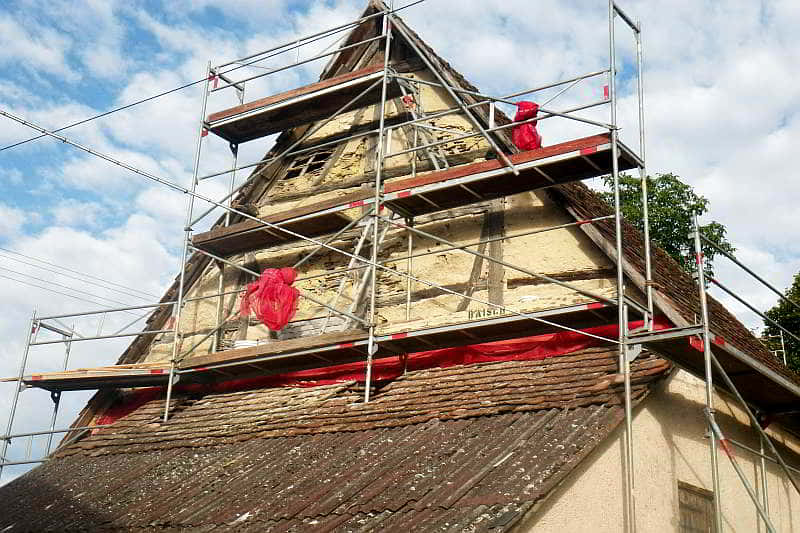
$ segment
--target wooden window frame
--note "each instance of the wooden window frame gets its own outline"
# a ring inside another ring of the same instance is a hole
[[[678,528],[681,533],[696,533],[700,532],[707,533],[716,533],[715,524],[714,493],[708,490],[679,480],[677,484],[678,504]],[[703,529],[694,528],[685,524],[683,518],[684,510],[689,511],[693,511],[705,515],[707,528]],[[687,493],[704,501],[704,508],[691,507],[680,500],[683,493]]]

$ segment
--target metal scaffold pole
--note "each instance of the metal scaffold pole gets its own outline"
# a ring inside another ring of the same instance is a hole
[[[646,160],[646,148],[644,108],[643,53],[641,23],[637,21],[638,30],[634,30],[634,34],[636,45],[637,71],[638,111],[640,150],[639,154],[642,164],[639,168],[641,187],[642,215],[643,219],[643,232],[645,263],[645,288],[648,314],[645,318],[645,325],[649,330],[653,331],[653,314],[654,316],[652,265],[649,220],[649,205]]]
[[[712,475],[713,500],[716,531],[723,532],[718,458],[717,437],[711,425],[714,418],[714,412],[712,360],[710,332],[704,270],[704,262],[700,240],[700,235],[698,222],[696,214],[694,220],[694,236],[695,256],[699,296],[701,307],[701,318],[703,333],[703,347],[704,355],[706,403],[705,412],[708,422],[708,430]]]
[[[730,444],[723,434],[716,421],[712,412],[707,409],[706,414],[711,432],[716,436],[736,473],[757,510],[759,517],[764,521],[766,529],[770,533],[776,533],[776,529],[771,522],[763,506],[759,501],[758,496],[748,480],[737,459],[731,448]]]
[[[171,397],[173,388],[178,354],[181,342],[180,333],[180,325],[184,301],[185,279],[189,246],[191,240],[192,228],[191,224],[195,197],[195,192],[198,181],[199,165],[203,139],[207,132],[204,124],[209,91],[209,87],[211,72],[211,63],[209,60],[206,72],[206,81],[203,85],[203,93],[193,172],[192,181],[187,201],[186,223],[184,229],[184,239],[179,267],[180,269],[173,338],[172,354],[170,360],[170,368],[166,394],[163,421],[168,422]]]
[[[225,269],[224,264],[218,262],[217,265],[219,273],[218,280],[218,292],[220,295],[218,299],[216,313],[216,328],[217,332],[212,339],[212,351],[216,351],[219,349],[223,336],[219,331],[222,327],[221,321],[223,313],[224,301],[224,297],[222,294],[224,291],[224,285]],[[232,170],[229,181],[228,199],[226,203],[229,207],[232,205],[236,176],[236,170]],[[238,162],[238,158],[239,148],[238,144],[230,143],[229,146],[232,157],[232,168],[236,169]],[[237,97],[240,105],[244,104],[245,90],[245,84],[241,83],[241,88],[237,88]],[[231,215],[231,211],[225,211],[224,220],[224,226],[230,226]]]
[[[759,472],[761,491],[761,502],[767,515],[769,515],[769,501],[767,475],[768,470],[766,464],[764,442],[764,438],[760,436],[759,443],[759,450],[760,454],[759,461]],[[761,522],[759,522],[759,532],[761,529]]]
[[[15,389],[10,412],[7,424],[7,428],[3,439],[2,448],[0,452],[0,479],[2,478],[3,464],[7,462],[6,456],[10,438],[19,398],[31,343],[38,328],[38,323],[36,317],[37,311],[34,309],[28,330],[26,342],[20,367],[17,380],[15,382]]]
[[[619,370],[623,374],[624,388],[625,432],[623,467],[624,471],[624,509],[625,531],[636,532],[634,492],[632,411],[630,373],[630,364],[628,360],[627,339],[627,329],[624,294],[624,272],[620,190],[619,183],[617,109],[615,25],[616,9],[613,0],[609,0],[608,6],[609,28],[609,84],[610,110],[610,128],[615,224],[615,237],[617,280],[617,286]]]
[[[60,404],[61,391],[51,391],[51,398],[54,403],[51,419],[50,430],[47,441],[47,455],[49,455],[51,451],[54,432]],[[75,334],[75,325],[73,322],[69,335],[63,334],[62,335],[65,342],[65,351],[62,368],[65,372],[67,370],[68,366],[72,343],[71,341]]]
[[[375,180],[375,190],[374,203],[372,207],[374,219],[371,253],[370,283],[369,320],[369,339],[367,351],[367,363],[366,368],[364,401],[369,403],[370,395],[371,377],[373,356],[377,349],[375,342],[375,335],[377,311],[377,272],[378,250],[380,238],[380,216],[382,193],[382,183],[384,160],[385,126],[385,113],[387,93],[388,70],[392,27],[390,16],[387,11],[383,17],[384,51],[383,75],[381,85],[381,98],[379,106],[379,128],[376,155],[377,160]]]
[[[709,317],[705,282],[704,259],[701,244],[701,237],[698,219],[695,214],[693,232],[703,327],[703,346],[706,370],[706,406],[705,413],[708,423],[712,462],[712,476],[714,484],[714,503],[718,530],[721,531],[720,490],[716,441],[721,443],[725,452],[765,525],[767,531],[774,532],[775,528],[770,521],[767,510],[765,482],[763,486],[764,502],[760,501],[757,494],[746,477],[730,449],[730,445],[717,424],[713,407],[712,368],[716,369],[724,384],[740,404],[747,415],[751,425],[759,434],[761,445],[767,444],[776,461],[782,467],[793,486],[800,493],[800,488],[790,469],[776,449],[755,415],[740,393],[728,374],[711,350]]]
[[[519,171],[489,133],[471,111],[448,82],[444,78],[439,69],[435,67],[432,61],[426,53],[418,47],[400,26],[397,27],[398,32],[404,37],[406,42],[422,60],[426,67],[433,73],[437,80],[461,110],[473,124],[478,131],[486,140],[489,145],[499,158],[515,175],[519,175]]]

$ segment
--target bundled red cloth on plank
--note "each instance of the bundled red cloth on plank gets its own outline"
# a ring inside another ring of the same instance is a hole
[[[284,328],[296,313],[299,290],[291,286],[296,278],[295,268],[287,267],[279,269],[265,269],[257,281],[248,285],[247,290],[241,301],[241,315],[247,317],[251,312],[272,331],[279,331]]]
[[[515,126],[512,128],[512,142],[521,150],[532,150],[540,148],[542,139],[536,128],[538,122],[533,122]],[[515,122],[531,119],[536,117],[538,112],[539,106],[535,103],[527,101],[521,101],[517,104],[518,109],[514,119]]]

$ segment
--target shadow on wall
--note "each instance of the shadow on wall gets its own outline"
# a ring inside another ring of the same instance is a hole
[[[695,401],[681,393],[667,390],[667,385],[676,378],[680,378],[681,374],[677,374],[669,379],[662,390],[657,393],[664,402],[653,402],[649,405],[653,410],[672,419],[679,418],[685,423],[662,426],[665,439],[671,442],[671,438],[675,436],[706,443],[705,432],[705,418],[703,413],[704,403]],[[725,397],[715,396],[716,420],[726,437],[743,443],[755,449],[759,449],[759,441],[757,432],[748,425],[742,423],[735,417],[720,409],[733,410],[738,408],[738,402]],[[773,439],[775,447],[789,465],[795,468],[800,468],[800,462],[797,458],[797,454],[780,442]],[[700,387],[704,387],[703,382],[698,382]],[[749,456],[749,452],[740,451]]]

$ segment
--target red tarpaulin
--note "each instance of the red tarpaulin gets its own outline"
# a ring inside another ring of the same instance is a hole
[[[512,142],[521,150],[532,150],[540,148],[542,139],[536,128],[538,122],[533,122],[512,127]],[[515,122],[531,119],[536,117],[538,112],[539,106],[535,103],[527,101],[522,101],[517,104],[518,108],[517,112],[514,118]]]
[[[252,311],[257,318],[271,330],[279,331],[292,319],[297,309],[297,302],[299,295],[299,291],[291,286],[296,278],[296,272],[293,268],[265,269],[257,281],[248,285],[247,290],[241,301],[241,315],[247,317]]]
[[[372,363],[372,381],[394,380],[406,372],[434,368],[445,368],[459,365],[518,360],[539,360],[571,353],[595,346],[612,346],[607,342],[572,331],[561,332],[516,339],[413,353],[403,356],[378,359]],[[366,365],[364,361],[256,378],[228,381],[212,384],[178,385],[176,391],[203,393],[225,392],[257,388],[288,387],[310,387],[355,381],[364,382]],[[108,410],[97,420],[97,424],[109,424],[134,410],[145,402],[159,397],[161,388],[138,389],[123,404]],[[618,326],[613,324],[585,329],[584,332],[614,340],[618,339]],[[656,317],[654,328],[658,330],[673,327],[664,317]],[[642,320],[629,323],[629,329],[642,327]]]

